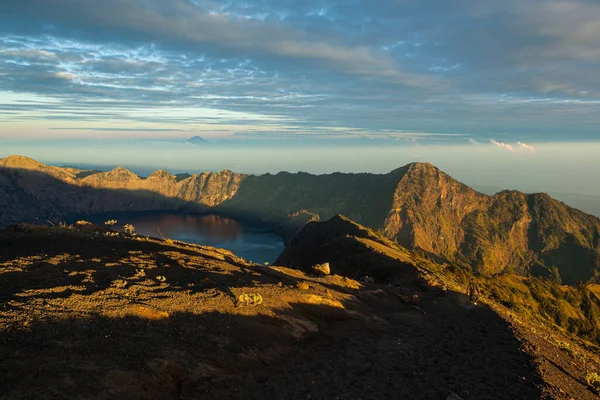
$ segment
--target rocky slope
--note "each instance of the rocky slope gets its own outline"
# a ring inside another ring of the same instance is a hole
[[[329,263],[332,270],[341,275],[361,280],[367,279],[382,283],[392,284],[396,282],[416,282],[419,277],[419,268],[415,263],[407,250],[396,245],[385,238],[341,215],[337,215],[325,222],[310,222],[291,240],[274,264],[302,270],[306,272],[311,272],[311,267],[317,264]]]
[[[178,242],[109,235],[107,228],[83,225],[64,228],[18,224],[0,233],[0,399],[204,399],[383,399],[595,399],[595,395],[584,379],[587,374],[600,371],[597,357],[559,333],[522,321],[493,303],[469,307],[464,296],[452,290],[440,291],[439,282],[455,287],[451,279],[427,267],[404,250],[406,264],[400,266],[412,274],[396,276],[395,285],[362,283],[337,275],[317,277],[281,266],[267,267],[244,262],[228,251]],[[329,257],[334,269],[343,266],[350,273],[359,270],[370,255],[392,267],[400,249],[372,235],[369,230],[340,217],[315,229],[335,247],[340,243],[334,239],[347,236],[374,247],[369,250],[360,249],[361,258],[352,263],[352,254],[331,250]],[[568,344],[570,352],[560,351],[556,339]],[[300,238],[294,246],[300,250]]]
[[[600,269],[600,220],[557,201],[544,194],[528,194],[512,191],[505,191],[492,196],[482,194],[455,180],[430,164],[414,163],[382,175],[337,173],[325,175],[279,173],[275,175],[248,176],[226,171],[176,177],[164,171],[158,171],[143,179],[122,168],[104,173],[50,167],[24,157],[12,156],[0,161],[0,202],[4,207],[0,214],[0,225],[13,222],[63,218],[67,215],[130,210],[185,210],[217,212],[266,222],[287,236],[293,234],[307,222],[328,219],[337,214],[342,214],[373,229],[382,231],[387,237],[411,249],[419,249],[432,256],[466,266],[485,274],[512,272],[547,275],[556,266],[564,282],[573,283],[597,279]]]
[[[383,225],[386,236],[397,239],[399,243],[407,247],[420,249],[433,255],[471,267],[477,271],[487,273],[509,272],[547,274],[547,268],[557,267],[564,281],[570,283],[594,278],[600,266],[600,219],[569,207],[545,194],[526,194],[515,191],[504,191],[492,196],[483,195],[462,184],[429,164],[413,164],[399,183],[394,194],[393,206]]]

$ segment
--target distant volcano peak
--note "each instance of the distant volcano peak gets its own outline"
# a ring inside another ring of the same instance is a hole
[[[184,143],[188,144],[201,145],[209,144],[211,142],[209,142],[205,139],[199,136],[193,136],[185,141]]]

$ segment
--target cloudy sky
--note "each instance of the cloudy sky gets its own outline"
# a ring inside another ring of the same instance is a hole
[[[521,143],[554,140],[596,140],[600,107],[600,2],[593,0],[302,0],[3,0],[0,4],[0,133],[1,137],[97,135],[101,132],[120,132],[118,136],[186,136],[188,132],[204,132],[205,136],[306,134],[344,137],[366,135],[425,138],[446,136],[448,140],[494,141],[516,147]]]
[[[600,3],[596,0],[111,0],[1,0],[0,5],[0,126],[1,156],[10,151],[26,152],[41,141],[96,139],[112,140],[184,138],[194,135],[229,141],[320,139],[329,146],[387,140],[413,147],[381,164],[356,165],[351,169],[380,170],[418,159],[445,164],[451,162],[426,146],[453,146],[455,154],[487,153],[472,161],[496,158],[495,166],[526,158],[539,169],[570,151],[565,169],[600,138]],[[49,159],[60,154],[30,150],[32,155]],[[592,159],[586,168],[600,168]],[[584,188],[599,182],[584,181]]]

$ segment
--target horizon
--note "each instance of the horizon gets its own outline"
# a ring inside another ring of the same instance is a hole
[[[132,165],[143,170],[208,171],[227,169],[242,173],[291,172],[385,172],[412,161],[428,161],[468,184],[532,192],[570,193],[582,196],[600,196],[600,131],[600,84],[595,77],[600,65],[597,39],[600,35],[600,5],[584,0],[489,1],[463,0],[450,3],[440,0],[419,2],[378,0],[293,2],[218,0],[109,0],[97,3],[87,0],[8,0],[0,4],[0,157],[19,153],[51,164]],[[211,150],[179,146],[194,135],[206,139]]]

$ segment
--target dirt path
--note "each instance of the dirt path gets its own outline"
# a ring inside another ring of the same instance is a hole
[[[251,373],[232,381],[204,386],[201,390],[209,398],[229,398],[250,399],[262,397],[280,399],[444,399],[455,393],[463,399],[540,399],[539,379],[531,359],[521,351],[519,344],[505,321],[484,305],[471,309],[459,305],[464,299],[459,294],[453,294],[447,299],[426,299],[423,305],[426,315],[407,309],[379,310],[387,320],[365,326],[362,322],[350,320],[319,322],[324,335],[317,340],[300,345],[283,360],[265,367],[258,373]],[[237,390],[243,386],[243,393]]]

